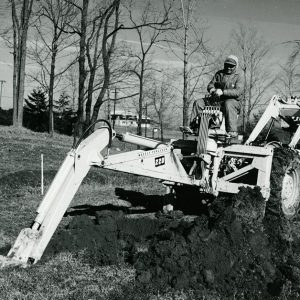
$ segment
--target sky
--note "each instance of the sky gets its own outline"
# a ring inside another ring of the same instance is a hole
[[[271,60],[274,64],[284,63],[288,54],[282,43],[294,40],[300,40],[300,0],[197,0],[199,5],[195,12],[199,17],[207,20],[209,25],[208,34],[212,44],[217,47],[220,44],[230,41],[230,34],[233,28],[239,23],[247,23],[255,25],[268,42],[273,43],[273,48]],[[1,101],[1,108],[6,109],[12,107],[12,56],[9,49],[5,47],[4,42],[0,40],[0,80],[5,80]],[[2,5],[0,5],[1,27],[3,26],[3,16],[10,17],[9,13],[4,14]],[[130,40],[130,35],[125,38]]]
[[[212,33],[218,33],[226,37],[236,23],[250,23],[255,25],[261,32],[265,36],[266,40],[275,44],[285,42],[289,40],[300,39],[300,0],[205,0],[200,2],[200,17],[206,17],[212,27],[211,29]]]
[[[300,25],[300,19],[299,15],[300,5],[300,0],[207,0],[201,1],[201,9],[205,15],[213,17],[229,19],[230,20],[240,20],[257,21],[274,23],[293,24]]]

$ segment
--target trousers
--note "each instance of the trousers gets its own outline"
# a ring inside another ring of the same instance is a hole
[[[223,104],[222,106],[225,117],[225,127],[227,132],[237,132],[238,130],[238,115],[240,114],[241,108],[241,102],[235,99],[227,99],[221,104]]]
[[[233,99],[227,99],[221,102],[221,109],[224,114],[225,118],[225,127],[227,132],[237,132],[238,130],[238,123],[237,125],[238,117],[239,113],[240,115],[241,107],[241,102],[237,100]],[[204,99],[199,99],[195,101],[194,101],[190,119],[192,124],[193,121],[205,107],[205,103]]]
[[[197,117],[204,108],[205,107],[205,103],[204,99],[197,99],[199,100],[195,100],[193,104],[190,120],[191,120],[191,122]]]

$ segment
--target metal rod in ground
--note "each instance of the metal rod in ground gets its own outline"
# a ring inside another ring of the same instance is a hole
[[[44,172],[43,168],[44,170],[43,165],[43,154],[41,154],[41,195],[45,194],[44,193]]]

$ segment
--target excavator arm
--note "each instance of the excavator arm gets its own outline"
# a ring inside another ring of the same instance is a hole
[[[130,134],[117,135],[122,141],[150,148],[146,150],[138,150],[112,155],[103,155],[102,152],[111,142],[110,138],[115,138],[117,134],[108,127],[102,127],[94,132],[79,144],[76,148],[72,148],[67,155],[52,182],[36,212],[36,216],[31,226],[22,230],[16,240],[6,257],[0,257],[0,264],[2,267],[13,264],[19,264],[24,265],[36,263],[41,257],[43,253],[70,204],[75,194],[92,166],[140,175],[179,183],[192,185],[197,184],[199,180],[187,174],[180,161],[180,150],[174,148],[170,145],[146,138]]]
[[[44,251],[72,200],[80,185],[90,169],[94,165],[101,165],[103,158],[101,152],[109,143],[110,136],[108,132],[109,128],[105,127],[96,131],[80,143],[78,147],[70,150],[52,182],[49,188],[37,210],[37,215],[30,228],[26,228],[21,231],[14,244],[6,257],[1,257],[0,262],[3,266],[11,264],[21,264],[34,263],[40,259]]]

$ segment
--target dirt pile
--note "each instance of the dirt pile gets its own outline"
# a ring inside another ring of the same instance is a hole
[[[203,215],[195,219],[192,223],[184,221],[179,222],[176,226],[167,228],[157,233],[151,241],[148,251],[137,255],[135,266],[137,270],[137,278],[143,284],[151,283],[161,289],[169,285],[177,289],[189,288],[196,289],[204,286],[215,290],[220,294],[227,297],[241,295],[249,297],[266,294],[279,294],[282,284],[278,291],[272,290],[272,284],[278,281],[277,267],[273,265],[267,237],[263,230],[261,207],[264,203],[258,191],[251,207],[247,206],[238,199],[219,199],[218,203],[214,203],[210,210],[208,215]],[[242,196],[249,196],[246,190]]]
[[[56,252],[68,250],[75,252],[86,247],[87,261],[92,264],[114,264],[125,261],[133,264],[137,271],[137,280],[139,284],[163,290],[168,287],[179,289],[199,289],[204,288],[212,290],[225,297],[243,299],[265,299],[293,294],[297,299],[300,286],[300,239],[292,233],[291,226],[299,226],[281,220],[279,216],[267,213],[265,218],[263,214],[265,202],[258,189],[243,189],[239,194],[231,198],[220,198],[212,204],[205,214],[193,218],[184,216],[182,212],[176,211],[166,215],[158,213],[154,216],[141,216],[129,217],[120,211],[98,211],[93,219],[85,215],[75,217],[65,230],[60,230],[48,247],[46,254],[51,255]]]
[[[47,247],[45,253],[45,257],[50,256],[62,251],[68,251],[75,253],[81,250],[85,250],[86,258],[87,262],[94,265],[103,265],[116,264],[124,261],[131,260],[134,253],[136,245],[145,243],[149,237],[159,231],[159,225],[160,221],[156,218],[143,217],[143,218],[126,217],[125,213],[120,210],[103,210],[95,213],[95,217],[92,218],[85,214],[74,217],[71,222],[67,225],[65,229],[58,231]]]

